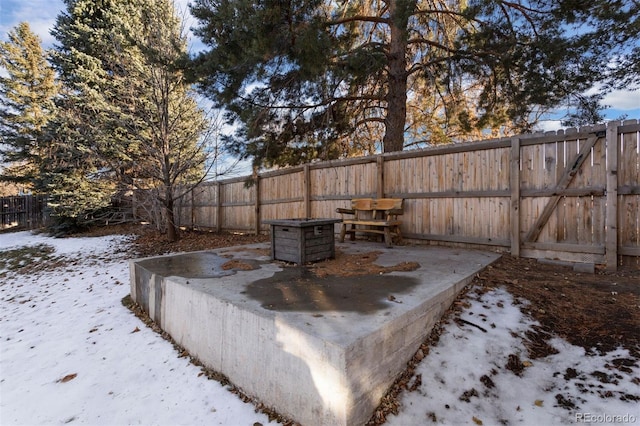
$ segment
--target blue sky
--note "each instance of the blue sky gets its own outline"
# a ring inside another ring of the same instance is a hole
[[[55,39],[51,36],[50,31],[54,25],[57,16],[65,7],[63,0],[0,0],[0,39],[4,41],[7,40],[7,33],[20,22],[25,21],[29,23],[31,28],[42,40],[43,47],[48,48],[53,46]],[[174,0],[178,10],[185,11],[188,16],[188,6],[189,0]],[[191,37],[190,44],[191,51],[204,49],[203,45],[193,37]],[[187,26],[191,26],[195,25],[195,21],[189,14],[187,22]]]
[[[54,40],[49,33],[55,22],[56,17],[64,8],[63,0],[0,0],[0,40],[7,40],[7,33],[20,22],[27,21],[35,33],[39,35],[43,43],[43,47],[48,48],[52,47]],[[640,119],[640,91],[633,92],[627,91],[618,91],[608,94],[603,103],[612,106],[606,112],[606,118],[615,119],[625,114],[630,118]],[[551,119],[541,124],[544,130],[555,130],[561,128],[557,121]],[[205,48],[197,39],[192,37],[189,44],[192,53]],[[176,6],[182,10],[186,10],[189,0],[176,0]],[[196,25],[192,18],[187,23],[187,27]],[[559,111],[561,115],[565,112]]]

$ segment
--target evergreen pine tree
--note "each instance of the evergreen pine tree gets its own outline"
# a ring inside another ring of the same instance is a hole
[[[499,134],[530,131],[541,114],[611,77],[620,77],[626,63],[637,78],[637,52],[639,3],[627,0],[560,0],[549,2],[521,2],[478,0],[454,2],[423,0],[343,1],[310,0],[290,1],[263,0],[194,0],[191,10],[200,23],[195,33],[212,49],[197,56],[199,84],[206,94],[230,111],[230,118],[238,125],[237,152],[253,159],[256,166],[288,165],[319,158],[328,159],[377,148],[384,152],[396,151],[418,143],[437,143],[476,137],[488,129]],[[623,81],[638,81],[628,75]]]
[[[28,23],[23,22],[9,32],[8,42],[0,42],[0,67],[6,70],[7,76],[0,76],[0,157],[6,166],[0,173],[0,180],[23,183],[32,188],[38,176],[41,165],[48,155],[49,149],[44,133],[47,125],[56,113],[54,99],[58,92],[54,71],[48,64],[39,39],[31,30]]]
[[[210,125],[195,100],[193,92],[185,79],[183,65],[187,63],[186,41],[182,33],[181,23],[171,2],[164,0],[147,0],[145,7],[141,9],[140,35],[132,35],[145,60],[132,70],[132,81],[143,81],[136,98],[146,100],[138,106],[136,115],[143,120],[137,122],[136,137],[139,147],[134,174],[139,181],[153,188],[157,199],[163,207],[167,237],[171,242],[179,237],[175,218],[174,203],[206,177],[205,162],[207,158],[205,150],[207,142],[206,133]]]
[[[58,41],[53,59],[66,89],[57,135],[60,154],[48,185],[57,186],[61,195],[69,193],[68,188],[104,189],[109,196],[136,187],[153,188],[164,209],[165,227],[169,240],[178,238],[173,209],[175,200],[186,193],[182,185],[197,182],[205,177],[204,162],[206,158],[200,139],[208,124],[191,94],[183,76],[182,64],[186,63],[186,43],[181,33],[181,23],[170,0],[66,0],[67,12],[58,17],[53,33]],[[71,174],[67,168],[67,160],[84,169]],[[79,200],[100,200],[102,205],[109,197],[78,197]],[[74,209],[67,205],[66,209],[77,216],[82,209]],[[57,179],[58,173],[67,169],[66,179]],[[82,185],[86,182],[101,182],[100,186]]]

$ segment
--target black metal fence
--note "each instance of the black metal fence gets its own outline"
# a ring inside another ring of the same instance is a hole
[[[23,196],[18,196],[0,197],[0,229],[14,228],[27,229],[33,229],[41,227],[48,221],[49,217],[47,209],[47,197],[44,195],[25,195]]]

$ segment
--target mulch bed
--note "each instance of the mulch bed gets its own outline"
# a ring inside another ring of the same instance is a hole
[[[522,305],[522,310],[540,323],[537,336],[531,336],[532,346],[530,353],[532,358],[546,356],[543,339],[550,334],[558,336],[577,346],[583,347],[588,353],[592,351],[607,352],[621,346],[626,347],[635,357],[640,357],[640,269],[627,268],[615,273],[600,271],[593,273],[579,273],[568,267],[543,263],[530,259],[515,258],[505,255],[479,275],[475,281],[485,287],[505,286],[512,295],[518,299],[530,302]]]

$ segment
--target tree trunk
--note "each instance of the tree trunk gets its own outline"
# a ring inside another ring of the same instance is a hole
[[[391,152],[404,150],[404,134],[407,111],[407,62],[406,55],[408,35],[407,36],[408,18],[415,7],[415,1],[399,0],[391,0],[389,4],[390,16],[390,40],[388,58],[388,86],[386,98],[387,106],[385,121],[385,134],[383,140],[383,152]]]
[[[174,242],[178,240],[179,236],[176,224],[175,225],[174,206],[174,202],[173,195],[171,187],[167,187],[165,197],[165,206],[167,234],[167,240],[170,242]]]

